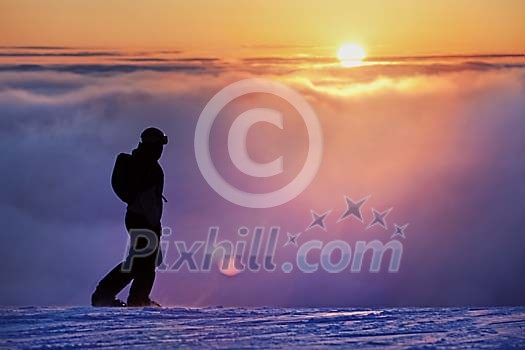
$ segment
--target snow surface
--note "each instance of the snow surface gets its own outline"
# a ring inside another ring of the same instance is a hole
[[[512,349],[525,348],[525,307],[505,308],[411,308],[389,309],[269,308],[156,308],[25,307],[23,308],[0,308],[0,349],[71,348],[112,348],[116,347],[149,349],[181,347],[190,348],[255,348],[259,349],[278,348],[288,349],[300,347],[310,349],[342,347],[375,348],[471,348],[475,349],[494,348]]]

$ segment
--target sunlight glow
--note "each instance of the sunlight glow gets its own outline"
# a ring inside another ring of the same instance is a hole
[[[364,49],[360,46],[356,44],[344,44],[339,50],[337,56],[341,63],[345,67],[352,67],[361,65],[363,60],[366,56]]]
[[[230,257],[227,268],[225,270],[222,265],[222,260],[219,261],[218,266],[221,273],[226,276],[231,277],[238,275],[238,274],[242,272],[236,268],[235,265],[235,258],[231,257]]]

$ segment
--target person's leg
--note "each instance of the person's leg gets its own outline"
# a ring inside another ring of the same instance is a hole
[[[135,214],[129,212],[126,216],[126,225],[129,231],[135,229],[144,229],[155,232],[156,237],[156,241],[152,241],[144,237],[139,238],[136,242],[136,251],[140,251],[147,247],[151,248],[151,244],[155,244],[150,254],[146,256],[137,256],[133,259],[133,263],[131,267],[131,272],[133,280],[130,290],[129,296],[127,301],[129,306],[147,306],[151,303],[149,296],[154,284],[155,276],[155,271],[157,264],[157,255],[159,254],[160,240],[160,225],[156,228],[152,228],[142,216]]]
[[[115,298],[118,293],[127,285],[131,282],[133,276],[132,272],[123,270],[124,261],[116,266],[100,281],[91,297],[92,306],[115,306],[119,304]]]
[[[122,271],[122,265],[125,263],[120,263],[111,270],[99,283],[95,291],[92,295],[91,300],[93,306],[113,306],[116,296],[126,285],[130,283],[133,277],[132,272],[126,272]]]
[[[149,295],[153,287],[155,276],[155,253],[150,256],[141,258],[133,268],[133,282],[131,286],[129,296],[127,301],[129,306],[147,306],[150,302]]]

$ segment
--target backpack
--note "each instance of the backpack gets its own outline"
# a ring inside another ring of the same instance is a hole
[[[111,179],[111,183],[113,190],[118,197],[124,202],[128,204],[131,202],[134,196],[130,177],[132,170],[132,155],[124,153],[121,153],[117,156],[113,170]]]

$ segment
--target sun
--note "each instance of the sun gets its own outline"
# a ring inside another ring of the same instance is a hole
[[[338,57],[341,61],[354,60],[363,60],[366,56],[364,49],[360,46],[356,44],[345,44],[339,49],[338,53]]]
[[[339,50],[337,56],[341,63],[346,66],[349,65],[354,65],[357,63],[359,64],[366,56],[364,49],[360,46],[356,44],[344,44]]]

